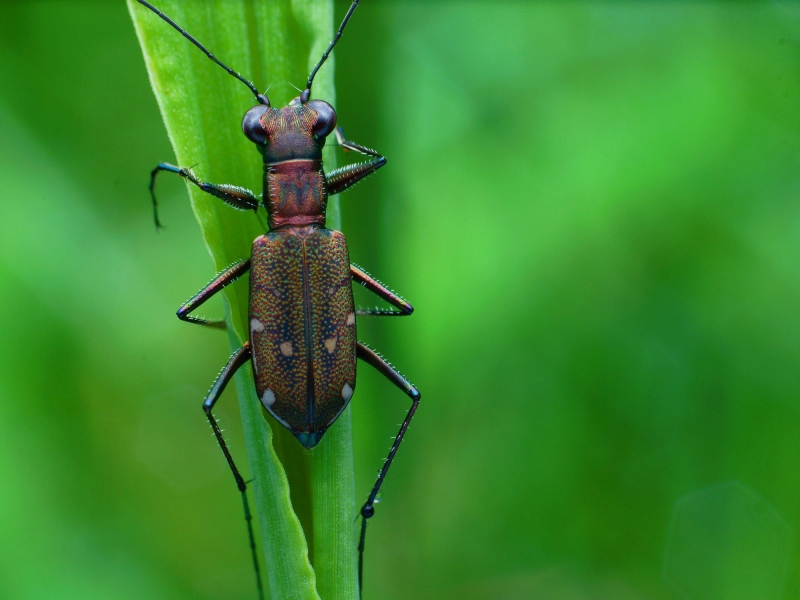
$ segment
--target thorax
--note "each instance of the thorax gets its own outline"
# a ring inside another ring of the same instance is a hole
[[[269,224],[272,229],[288,225],[301,226],[316,224],[324,226],[327,201],[327,194],[325,186],[325,177],[321,160],[309,159],[291,159],[264,164],[264,186],[265,192],[264,203],[269,216]]]

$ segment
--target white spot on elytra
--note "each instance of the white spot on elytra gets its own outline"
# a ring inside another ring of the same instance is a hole
[[[349,313],[347,317],[346,324],[346,325],[350,326],[354,324],[355,322],[355,314],[353,313]]]
[[[345,384],[342,390],[342,397],[345,402],[349,401],[353,394],[353,389],[350,385],[349,383],[345,383]]]
[[[336,288],[334,287],[329,287],[328,292],[329,295],[333,295],[336,291]]]
[[[264,331],[265,327],[263,323],[259,320],[253,317],[250,322],[250,326],[251,332],[260,332]]]
[[[251,359],[254,373],[257,374],[258,370],[256,358],[256,354],[253,350],[251,353]]]
[[[324,344],[329,354],[333,353],[336,347],[337,341],[337,337],[335,336],[325,340]]]
[[[280,350],[283,355],[288,357],[293,356],[293,347],[291,341],[284,341],[279,346]]]
[[[262,396],[261,401],[264,406],[268,408],[273,405],[275,401],[275,397],[274,392],[270,389],[266,389]]]

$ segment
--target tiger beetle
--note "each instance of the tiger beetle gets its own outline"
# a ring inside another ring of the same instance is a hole
[[[238,368],[251,359],[257,394],[267,412],[290,431],[306,449],[313,449],[351,400],[355,388],[357,358],[372,366],[409,396],[412,403],[374,485],[360,512],[362,518],[359,540],[359,590],[362,585],[363,559],[367,522],[373,515],[377,496],[421,398],[417,389],[376,352],[356,339],[356,315],[403,316],[413,313],[413,307],[355,264],[351,264],[344,234],[325,228],[327,197],[340,193],[385,165],[387,160],[377,152],[347,140],[338,124],[335,109],[325,101],[311,98],[312,81],[341,36],[360,0],[353,1],[335,36],[309,76],[305,90],[282,109],[272,108],[266,93],[261,94],[251,82],[220,61],[196,39],[148,1],[137,0],[189,40],[210,59],[248,87],[259,103],[244,114],[242,131],[264,157],[263,198],[240,186],[202,182],[188,169],[161,162],[151,173],[150,189],[156,226],[160,227],[154,188],[158,172],[173,172],[236,209],[257,211],[262,204],[268,215],[268,231],[254,240],[251,257],[232,264],[176,311],[180,320],[210,327],[225,328],[225,321],[210,321],[190,314],[207,300],[250,270],[249,307],[249,340],[231,356],[203,402],[203,408],[242,495],[259,596],[264,598],[245,483],[211,410]],[[342,167],[327,174],[323,171],[322,148],[331,133],[345,151],[355,151],[370,157],[367,161]],[[355,310],[351,284],[354,280],[392,305],[395,309]]]

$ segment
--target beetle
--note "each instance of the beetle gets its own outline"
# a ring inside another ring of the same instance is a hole
[[[313,80],[338,41],[360,0],[353,1],[334,37],[309,76],[305,90],[285,107],[274,109],[265,93],[261,94],[251,82],[219,60],[197,40],[147,0],[137,0],[202,50],[206,56],[248,87],[259,103],[244,114],[242,131],[263,157],[263,191],[261,199],[244,187],[200,181],[190,169],[161,162],[151,173],[150,189],[156,226],[160,228],[155,191],[156,176],[163,171],[178,175],[237,209],[257,211],[263,205],[268,215],[268,231],[253,241],[251,257],[229,266],[177,310],[178,319],[209,327],[225,328],[225,321],[210,321],[190,314],[208,299],[250,271],[249,304],[249,340],[231,355],[203,402],[203,408],[242,495],[259,595],[263,597],[245,481],[235,463],[212,411],[223,390],[240,367],[251,360],[255,387],[264,409],[292,433],[305,448],[312,449],[347,406],[355,390],[357,358],[372,366],[410,397],[411,405],[360,514],[362,520],[358,545],[360,590],[367,522],[373,515],[377,496],[420,401],[420,392],[376,352],[356,339],[356,315],[405,316],[414,312],[411,305],[351,261],[343,233],[326,228],[327,197],[340,193],[387,164],[385,156],[345,138],[333,107],[323,100],[310,98]],[[322,162],[322,149],[332,133],[341,147],[370,157],[365,162],[348,165],[325,174]],[[392,305],[395,309],[355,310],[351,283],[355,281]]]

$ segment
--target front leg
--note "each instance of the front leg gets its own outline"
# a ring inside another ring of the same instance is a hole
[[[328,195],[335,195],[347,189],[366,177],[373,173],[386,164],[386,158],[375,151],[345,139],[341,127],[335,130],[337,141],[345,151],[355,151],[375,158],[371,160],[346,166],[335,170],[325,176]]]
[[[344,136],[343,130],[341,127],[337,127],[335,131],[335,136],[338,144],[346,151],[355,151],[367,155],[373,156],[377,158],[385,158],[375,151],[364,146],[362,146],[354,142],[347,140]]]
[[[191,168],[184,168],[165,163],[160,163],[151,173],[151,179],[149,188],[152,200],[155,224],[158,229],[162,227],[158,218],[158,206],[155,194],[156,175],[161,171],[174,173],[190,181],[202,190],[222,200],[234,208],[240,210],[257,210],[259,205],[258,197],[251,191],[245,188],[228,184],[216,184],[200,181],[194,174]]]
[[[246,259],[232,265],[220,273],[207,285],[180,307],[177,313],[177,317],[181,320],[211,327],[225,329],[226,325],[224,320],[210,321],[203,318],[191,316],[189,313],[197,308],[214,295],[236,280],[249,270],[250,266],[250,259]]]

